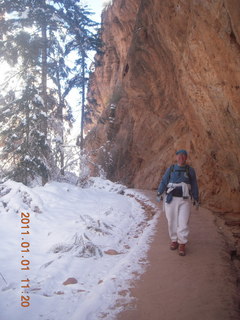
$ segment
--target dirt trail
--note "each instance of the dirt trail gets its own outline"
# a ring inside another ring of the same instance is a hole
[[[141,276],[140,280],[135,282],[131,292],[136,299],[136,304],[125,307],[127,309],[118,315],[117,320],[240,320],[240,314],[237,307],[239,303],[237,293],[236,278],[224,240],[221,234],[218,233],[213,216],[208,210],[201,209],[198,211],[192,210],[190,222],[190,233],[189,242],[187,246],[187,255],[184,257],[180,257],[177,252],[169,250],[169,240],[167,230],[167,224],[164,212],[161,214],[158,223],[156,232],[148,254],[149,265],[145,273]],[[150,200],[155,201],[155,193],[150,191],[143,193],[148,196]],[[162,204],[158,207],[162,208]]]

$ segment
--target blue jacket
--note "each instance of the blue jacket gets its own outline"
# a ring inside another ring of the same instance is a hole
[[[191,185],[191,195],[193,196],[194,200],[199,201],[199,194],[198,187],[195,170],[191,167],[189,165],[189,177],[185,166],[182,167],[175,163],[174,168],[172,173],[171,170],[172,166],[167,169],[159,185],[158,189],[158,193],[163,194],[166,189],[169,182],[172,183],[179,183],[184,182]]]

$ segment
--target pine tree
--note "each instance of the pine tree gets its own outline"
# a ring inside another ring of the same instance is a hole
[[[82,7],[78,5],[79,1],[69,0],[64,1],[54,1],[59,4],[62,3],[63,7],[61,7],[60,12],[62,18],[66,21],[69,26],[68,33],[70,37],[71,37],[66,46],[66,54],[70,54],[73,50],[77,52],[77,57],[75,61],[75,66],[73,70],[75,74],[69,81],[69,85],[68,90],[74,87],[81,88],[81,121],[80,144],[81,149],[83,149],[83,131],[84,127],[85,101],[85,90],[88,79],[87,76],[87,68],[86,61],[88,57],[89,52],[94,51],[101,53],[102,44],[101,40],[99,36],[99,25],[95,22],[90,19],[91,12]]]
[[[35,0],[15,1],[5,0],[0,3],[1,12],[8,13],[7,18],[0,19],[0,32],[2,36],[0,43],[0,59],[7,62],[10,66],[14,67],[12,71],[16,75],[8,77],[8,81],[4,88],[5,96],[1,98],[2,117],[0,122],[6,124],[1,133],[1,140],[4,145],[3,156],[7,164],[9,177],[27,184],[37,175],[41,176],[44,185],[56,168],[58,156],[54,160],[53,144],[57,145],[56,154],[60,154],[59,166],[63,175],[64,171],[63,136],[63,110],[66,106],[66,97],[73,87],[81,87],[84,95],[85,83],[85,59],[89,50],[96,49],[98,40],[93,31],[87,29],[97,25],[87,16],[91,13],[81,6],[80,1],[57,1]],[[74,51],[81,55],[75,59],[75,65],[72,69],[66,65],[66,57]],[[12,77],[17,78],[19,89],[14,90],[11,86]],[[77,76],[80,69],[82,77]]]
[[[41,156],[49,151],[49,147],[45,142],[45,136],[38,129],[39,120],[45,118],[41,113],[43,102],[34,83],[34,79],[29,77],[26,84],[18,98],[18,96],[14,91],[10,91],[5,98],[2,104],[2,115],[1,122],[7,124],[1,133],[5,141],[5,145],[3,151],[3,157],[9,164],[9,159],[14,164],[14,168],[8,168],[9,169],[8,177],[17,181],[21,181],[26,184],[34,178],[35,174],[47,177],[47,161]]]

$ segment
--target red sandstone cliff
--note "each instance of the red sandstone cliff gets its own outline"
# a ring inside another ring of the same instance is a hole
[[[102,57],[97,56],[98,65],[91,79],[88,96],[94,119],[86,138],[86,148],[92,155],[93,159],[103,167],[107,173],[108,178],[120,181],[134,187],[147,189],[156,188],[164,171],[174,160],[174,152],[180,148],[186,148],[190,154],[189,160],[198,173],[202,204],[216,211],[240,212],[240,4],[239,0],[207,0],[203,1],[193,0],[116,0],[103,14],[103,40],[105,44],[105,53]]]

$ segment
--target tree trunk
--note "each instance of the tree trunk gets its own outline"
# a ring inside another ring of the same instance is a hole
[[[64,139],[64,133],[63,116],[63,112],[64,102],[62,96],[61,84],[60,80],[59,69],[59,65],[58,65],[57,73],[57,77],[58,95],[59,103],[57,109],[57,117],[59,121],[60,125],[59,126],[60,130],[61,144],[59,152],[60,152],[60,171],[63,176],[64,174],[64,151],[62,145],[63,147]]]
[[[30,129],[30,111],[29,106],[27,106],[26,111],[26,148],[28,151],[29,147],[29,143]],[[28,181],[28,170],[25,170],[25,185],[27,185]]]
[[[84,121],[84,115],[85,107],[84,109],[85,99],[85,57],[83,49],[82,52],[82,100],[81,117],[81,123],[80,144],[80,149],[83,150],[83,139]]]
[[[45,16],[43,16],[42,19],[41,33],[42,39],[42,67],[41,65],[42,71],[42,98],[44,103],[43,108],[44,117],[41,121],[40,128],[41,132],[43,133],[45,137],[45,142],[47,139],[47,132],[48,128],[47,121],[47,110],[48,112],[47,104],[47,48],[48,44],[47,33],[47,22]],[[46,173],[42,173],[42,183],[43,185],[47,183],[48,179],[48,177]],[[42,8],[46,8],[46,1],[42,0]],[[48,160],[48,155],[44,153],[44,157]]]
[[[47,30],[46,21],[43,21],[42,26],[42,31],[41,29],[42,37],[42,96],[44,103],[43,110],[46,114],[47,116]],[[42,126],[43,131],[46,135],[47,137],[47,122],[45,119],[43,122],[43,128]]]

